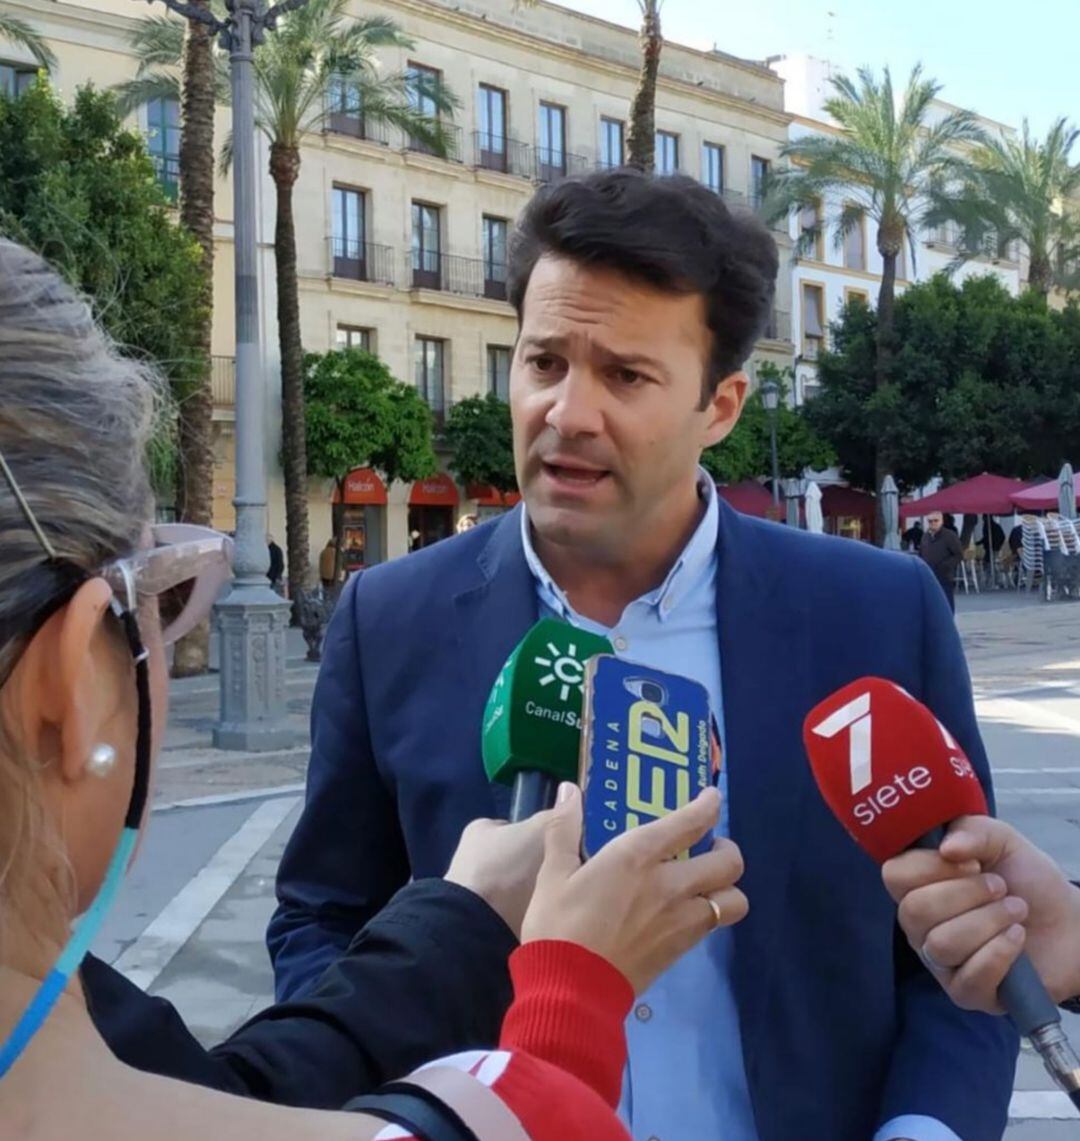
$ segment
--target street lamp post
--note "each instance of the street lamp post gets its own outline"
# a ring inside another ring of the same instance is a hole
[[[777,437],[777,414],[780,391],[779,385],[771,378],[762,382],[760,386],[762,401],[769,418],[772,473],[772,492],[774,508],[779,509],[779,471]]]
[[[287,0],[269,9],[265,0],[226,0],[228,17],[220,20],[208,9],[178,0],[162,0],[176,14],[207,24],[230,53],[233,133],[236,384],[235,445],[235,497],[236,521],[234,577],[230,593],[215,606],[215,618],[220,636],[220,713],[212,735],[217,748],[256,751],[279,749],[292,744],[296,738],[287,721],[285,687],[286,634],[291,606],[271,589],[267,578],[269,559],[267,540],[265,446],[265,391],[260,356],[256,228],[255,135],[253,50],[282,13],[302,6],[307,0]]]

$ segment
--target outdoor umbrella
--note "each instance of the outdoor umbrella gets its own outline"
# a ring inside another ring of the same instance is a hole
[[[786,525],[796,528],[801,528],[801,496],[800,479],[790,479],[783,482],[786,502]]]
[[[1058,509],[1061,515],[1068,519],[1075,519],[1077,514],[1076,503],[1076,496],[1073,470],[1070,464],[1066,462],[1062,467],[1058,477],[1059,489],[1059,504]]]
[[[755,481],[746,481],[735,485],[718,486],[718,495],[732,507],[744,514],[765,518],[773,507],[771,494]]]
[[[1003,515],[1012,513],[1016,495],[1025,490],[1027,485],[1021,480],[984,473],[942,489],[932,495],[908,501],[900,506],[900,514],[905,517],[922,517],[934,511],[946,512],[959,515]]]
[[[820,487],[816,482],[810,481],[805,494],[806,528],[809,532],[819,534],[823,533],[824,525],[822,507],[822,493]]]
[[[1060,509],[1061,491],[1061,485],[1058,479],[1038,483],[1018,492],[1011,497],[1014,507],[1021,512],[1039,511],[1056,511]]]
[[[889,550],[900,550],[899,519],[899,491],[893,478],[890,474],[885,477],[881,488],[883,524],[884,528],[883,547]]]

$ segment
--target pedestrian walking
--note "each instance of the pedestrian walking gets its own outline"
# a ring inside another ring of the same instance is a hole
[[[945,526],[941,512],[935,512],[928,517],[928,530],[921,541],[919,553],[932,571],[943,589],[951,609],[955,612],[954,583],[956,570],[963,558],[963,549],[956,532]]]

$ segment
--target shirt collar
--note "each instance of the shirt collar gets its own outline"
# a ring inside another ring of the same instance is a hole
[[[707,507],[697,527],[661,585],[638,600],[656,609],[662,621],[666,618],[682,598],[686,596],[715,560],[719,526],[719,510],[714,482],[704,469],[699,468],[698,490]],[[521,536],[526,561],[546,604],[565,621],[574,618],[574,611],[566,595],[546,570],[533,545],[527,508],[524,504],[521,516]]]

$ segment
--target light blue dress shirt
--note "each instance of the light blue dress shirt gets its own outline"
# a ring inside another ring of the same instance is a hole
[[[736,1003],[730,977],[734,943],[731,929],[720,929],[704,940],[657,980],[638,1001],[627,1023],[629,1055],[620,1110],[636,1141],[758,1141],[745,1071]],[[541,615],[556,617],[609,638],[619,656],[696,680],[707,687],[723,743],[725,731],[716,606],[717,546],[719,514],[713,481],[702,471],[699,488],[706,507],[702,520],[661,586],[627,606],[615,627],[608,628],[576,613],[535,553],[526,511],[522,512],[522,537],[526,560],[535,579]],[[873,1141],[960,1141],[954,1132],[933,1118],[915,1115],[893,1119],[877,1133]],[[729,834],[726,758],[719,779],[722,807],[717,835]]]

